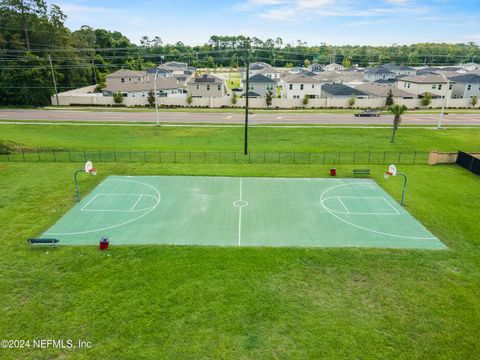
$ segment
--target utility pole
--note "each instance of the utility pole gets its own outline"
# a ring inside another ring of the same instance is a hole
[[[57,88],[55,75],[52,62],[51,57],[52,56],[48,55],[50,66],[51,69],[53,82],[54,88],[55,93],[56,97],[57,106],[59,106],[59,100]]]
[[[248,125],[249,105],[249,86],[250,80],[249,73],[250,61],[249,57],[250,55],[249,53],[250,39],[247,39],[246,44],[246,92],[245,121],[244,142],[244,155],[248,155]]]
[[[436,130],[437,129],[441,131],[444,118],[444,112],[445,108],[450,85],[450,83],[449,79],[445,76],[443,72],[440,72],[441,76],[443,77],[446,82],[445,94],[443,98],[442,107],[438,122]]]
[[[94,60],[94,54],[92,51],[91,55],[91,59],[93,70],[95,84],[98,84],[96,70]]]

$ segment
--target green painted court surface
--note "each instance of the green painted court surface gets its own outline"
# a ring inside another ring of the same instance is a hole
[[[109,237],[112,245],[129,244],[156,244],[240,246],[350,247],[412,248],[433,249],[446,249],[444,245],[406,211],[374,181],[369,179],[275,178],[196,177],[178,176],[110,176],[104,181],[45,233],[43,237],[56,237],[63,245],[98,244],[102,236]]]

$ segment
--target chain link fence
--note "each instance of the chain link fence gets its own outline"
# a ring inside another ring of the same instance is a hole
[[[88,160],[95,162],[152,163],[231,164],[322,164],[326,165],[351,164],[427,164],[429,153],[416,151],[406,152],[396,152],[386,151],[382,152],[366,151],[351,152],[341,151],[305,152],[262,152],[254,151],[245,156],[242,152],[214,151],[161,151],[117,150],[109,151],[101,150],[97,151],[87,150],[78,151],[68,150],[47,150],[29,151],[22,151],[0,154],[0,162],[84,162]]]

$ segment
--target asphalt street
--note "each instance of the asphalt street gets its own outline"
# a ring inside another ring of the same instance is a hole
[[[0,120],[27,120],[56,122],[67,121],[80,121],[89,122],[93,121],[108,122],[156,122],[155,112],[125,112],[58,110],[25,110],[0,110]],[[369,118],[356,117],[352,114],[301,113],[254,113],[249,116],[252,125],[269,124],[280,124],[341,125],[373,125],[392,124],[393,115],[385,115]],[[159,112],[159,122],[189,124],[201,123],[208,124],[240,124],[244,122],[244,113],[215,113],[167,112]],[[480,113],[476,114],[455,114],[445,115],[444,120],[447,126],[461,125],[480,126]],[[402,116],[402,124],[419,125],[436,125],[440,114],[418,114],[408,113]]]

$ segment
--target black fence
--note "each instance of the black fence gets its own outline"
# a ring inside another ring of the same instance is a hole
[[[127,151],[92,151],[50,150],[48,151],[22,151],[5,154],[0,154],[0,162],[84,162],[88,160],[95,162],[116,162],[133,163],[137,162],[152,163],[186,163],[199,164],[203,163],[218,164],[323,164],[327,165],[346,164],[427,164],[429,152],[367,152],[353,152],[335,151],[313,152],[250,152],[247,156],[240,152],[210,151]]]
[[[459,151],[456,163],[461,166],[477,175],[480,175],[480,159],[470,154]]]

